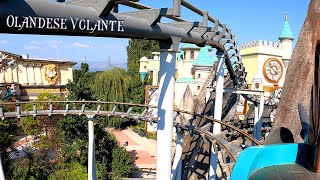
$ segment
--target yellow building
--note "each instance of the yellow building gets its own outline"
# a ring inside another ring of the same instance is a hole
[[[275,89],[283,87],[285,76],[290,60],[292,52],[292,46],[294,38],[289,25],[288,21],[288,17],[286,14],[284,25],[279,38],[280,42],[271,42],[259,40],[260,41],[254,41],[242,44],[240,50],[240,54],[247,73],[246,79],[252,90],[253,89],[262,89],[267,92],[274,92]],[[263,87],[258,87],[255,82],[263,81]]]
[[[0,86],[2,89],[2,99],[8,98],[8,93],[11,89],[14,93],[20,100],[25,100],[36,99],[36,96],[42,93],[47,92],[63,96],[67,96],[68,92],[65,87],[69,80],[73,81],[73,72],[72,68],[76,63],[68,61],[56,60],[41,59],[37,58],[31,58],[27,56],[23,56],[2,51],[0,51]]]

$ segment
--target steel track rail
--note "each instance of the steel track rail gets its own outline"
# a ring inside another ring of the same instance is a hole
[[[114,109],[113,111],[99,111],[99,105],[114,105],[114,108],[116,108],[116,105],[126,105],[130,107],[136,106],[139,107],[144,107],[145,111],[151,108],[157,108],[157,106],[153,106],[144,104],[139,104],[119,102],[97,101],[86,101],[44,101],[14,102],[0,103],[0,118],[18,117],[35,116],[39,115],[43,116],[48,115],[95,115],[107,117],[122,117],[126,118],[131,117],[135,117],[135,119],[139,119],[147,121],[156,121],[157,117],[146,116],[145,114],[133,114],[130,112],[118,112]],[[175,112],[187,114],[207,119],[211,121],[219,123],[228,127],[238,132],[246,137],[256,144],[260,145],[263,144],[251,136],[247,133],[236,127],[228,123],[220,121],[208,116],[203,115],[188,111],[180,110],[176,108]],[[49,106],[55,104],[65,104],[66,106],[65,110],[55,110],[49,107],[49,110],[37,110],[37,104],[49,104]],[[34,108],[33,111],[21,111],[21,105],[25,105],[28,104],[33,104]],[[82,109],[76,110],[70,110],[67,106],[73,103],[80,105]],[[93,110],[85,110],[85,104],[96,104],[98,105],[97,109]],[[4,112],[3,107],[5,106],[15,106],[16,111],[12,112]]]

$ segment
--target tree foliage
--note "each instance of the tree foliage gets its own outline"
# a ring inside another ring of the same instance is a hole
[[[146,58],[151,58],[151,53],[155,51],[159,51],[160,48],[159,43],[159,42],[154,40],[134,39],[130,39],[128,43],[127,50],[127,61],[128,73],[131,77],[135,76],[139,76],[139,60],[144,56],[148,57]]]
[[[124,102],[129,92],[128,91],[129,83],[131,78],[127,75],[125,70],[117,67],[110,70],[103,72],[97,74],[95,79],[94,88],[95,95],[96,99],[99,99],[111,102],[113,101]]]
[[[118,148],[114,148],[112,154],[112,170],[111,174],[112,179],[116,180],[121,178],[122,177],[128,177],[132,172],[132,165],[133,161],[129,154],[127,153],[125,153],[125,149],[121,147],[116,147]]]
[[[93,82],[89,81],[90,76],[89,69],[89,65],[86,63],[81,63],[81,65],[80,70],[74,70],[73,73],[73,81],[69,81],[67,85],[66,86],[69,91],[68,99],[73,100],[81,100],[83,99],[88,100],[92,100],[92,88],[91,90],[92,83]]]
[[[158,41],[150,40],[134,39],[130,39],[127,47],[128,67],[128,74],[131,78],[130,84],[129,85],[129,89],[128,89],[130,93],[127,99],[135,103],[137,103],[144,104],[145,100],[145,86],[151,84],[151,79],[146,79],[145,81],[141,81],[139,74],[139,70],[140,68],[139,64],[139,60],[144,56],[151,58],[152,54],[151,53],[160,49]]]

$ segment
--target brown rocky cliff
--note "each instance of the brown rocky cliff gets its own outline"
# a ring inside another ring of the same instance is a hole
[[[298,110],[298,103],[302,103],[309,114],[310,110],[310,103],[312,86],[314,79],[314,72],[315,48],[320,38],[320,22],[318,8],[320,4],[320,0],[311,0],[308,10],[307,16],[301,31],[290,62],[286,75],[286,77],[282,95],[273,126],[273,130],[277,127],[285,127],[291,130],[294,136],[295,142],[301,142],[300,132],[301,128],[299,115]]]

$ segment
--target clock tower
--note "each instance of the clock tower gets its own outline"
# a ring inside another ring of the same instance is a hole
[[[280,42],[263,41],[261,40],[248,42],[241,45],[240,50],[240,54],[247,73],[246,79],[249,85],[252,89],[254,85],[253,81],[256,74],[261,74],[263,83],[262,84],[263,90],[270,93],[274,92],[278,88],[282,88],[284,83],[286,71],[289,64],[292,52],[292,47],[294,38],[290,28],[288,20],[288,16],[286,14],[284,24],[279,37]]]
[[[286,14],[285,18],[285,22],[282,30],[280,34],[279,39],[281,44],[281,48],[283,53],[282,60],[284,64],[285,67],[287,68],[289,64],[292,53],[293,40],[294,40],[293,34],[289,25],[288,19],[288,15]]]

